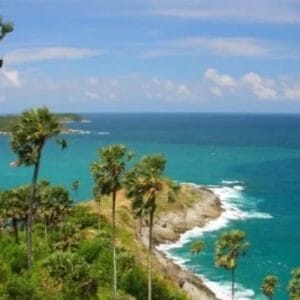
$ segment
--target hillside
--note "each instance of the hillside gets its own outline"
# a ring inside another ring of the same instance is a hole
[[[154,235],[155,244],[177,240],[182,233],[196,226],[203,226],[208,220],[213,219],[219,216],[221,212],[219,199],[211,192],[205,189],[196,188],[190,185],[183,185],[174,202],[170,203],[166,202],[166,195],[162,195],[158,201],[157,213],[155,218]],[[147,249],[148,233],[147,220],[143,220],[143,227],[140,231],[140,224],[139,220],[134,219],[131,210],[131,204],[124,191],[118,192],[117,203],[117,222],[118,246],[127,250],[133,253],[139,264],[146,268],[147,262]],[[153,267],[153,273],[166,283],[165,284],[186,295],[183,299],[207,299],[211,300],[216,299],[213,293],[205,287],[200,279],[188,271],[184,271],[176,265],[161,252],[156,249]],[[111,214],[111,203],[108,198],[104,198],[100,206],[95,201],[91,201],[81,204],[88,207],[94,212],[101,215],[105,222],[110,222]],[[91,231],[90,236],[96,235],[96,232]]]

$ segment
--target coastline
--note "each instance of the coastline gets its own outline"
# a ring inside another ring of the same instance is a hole
[[[163,249],[179,241],[181,236],[187,232],[196,228],[204,228],[207,223],[220,217],[223,211],[220,200],[214,192],[204,187],[200,187],[196,185],[188,184],[182,184],[182,188],[187,189],[191,189],[199,195],[198,200],[189,207],[186,207],[184,210],[165,213],[165,212],[159,214],[156,218],[153,230],[154,242],[156,246],[154,253],[160,267],[160,271],[169,276],[177,283],[177,285],[187,293],[191,300],[197,300],[201,299],[206,300],[216,300],[218,299],[214,292],[209,288],[201,278],[190,271],[170,257],[166,253]],[[148,227],[144,225],[140,239],[143,244],[147,247],[148,235]]]

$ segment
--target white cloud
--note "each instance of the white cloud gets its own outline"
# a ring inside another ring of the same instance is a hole
[[[204,73],[204,78],[208,81],[210,93],[216,96],[222,96],[224,92],[228,89],[232,90],[237,84],[236,80],[231,76],[227,74],[219,74],[217,70],[213,68],[208,68]]]
[[[5,60],[6,64],[15,64],[35,62],[50,60],[78,59],[80,59],[102,55],[104,52],[97,50],[85,48],[62,47],[58,46],[58,47],[31,48],[26,48],[20,49],[10,52],[5,55]]]
[[[3,73],[2,81],[0,77],[0,81],[1,80],[3,85],[14,87],[18,87],[22,84],[21,83],[19,76],[19,72],[16,70],[8,70],[3,68],[1,71],[2,75]]]
[[[152,14],[187,19],[201,19],[205,20],[210,19],[219,20],[249,22],[260,22],[283,23],[300,23],[300,10],[298,1],[290,0],[260,0],[242,1],[238,0],[214,1],[189,1],[163,0],[150,0],[153,9],[148,12]]]
[[[219,74],[216,69],[212,68],[210,68],[205,71],[204,76],[207,80],[208,79],[217,85],[223,87],[234,87],[236,84],[236,82],[230,75],[226,74]]]
[[[205,45],[209,48],[220,54],[226,55],[237,56],[260,56],[266,54],[271,51],[267,47],[260,44],[256,39],[250,38],[215,38],[211,39],[205,39],[199,40],[200,44]]]
[[[273,81],[264,79],[257,74],[253,72],[251,72],[244,75],[241,80],[245,85],[249,87],[256,96],[260,99],[270,99],[274,98],[278,96],[278,94],[274,86],[274,82]]]
[[[287,99],[293,99],[300,100],[300,83],[298,84],[284,84],[284,89],[283,87],[284,95]]]
[[[170,56],[186,56],[204,54],[209,51],[210,55],[212,52],[219,55],[226,56],[255,57],[266,56],[272,53],[271,46],[267,43],[253,38],[239,37],[190,37],[190,38],[162,41],[155,44],[151,43],[151,49],[147,48],[141,51],[140,57],[145,58],[152,58]]]
[[[221,89],[217,87],[212,87],[209,89],[212,94],[220,97],[223,96],[223,93]]]

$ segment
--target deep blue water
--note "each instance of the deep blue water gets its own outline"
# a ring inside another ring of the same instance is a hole
[[[300,130],[300,116],[293,115],[181,114],[95,114],[83,116],[92,123],[72,123],[71,127],[90,131],[90,134],[68,135],[69,148],[63,152],[52,142],[47,145],[43,157],[41,172],[41,177],[70,187],[73,180],[80,180],[80,189],[76,200],[85,200],[91,197],[92,182],[88,166],[97,156],[97,148],[112,143],[123,143],[134,149],[139,156],[148,153],[164,153],[168,160],[167,174],[178,181],[217,186],[219,193],[231,192],[232,202],[241,212],[245,212],[244,217],[230,222],[226,229],[233,227],[245,230],[251,245],[246,257],[241,258],[237,272],[237,281],[246,289],[253,290],[255,294],[251,299],[261,298],[259,289],[263,277],[270,273],[277,274],[281,282],[276,299],[287,299],[286,287],[291,269],[300,265]],[[170,250],[172,255],[187,259],[186,265],[196,272],[202,273],[208,278],[225,286],[230,279],[229,272],[215,269],[213,259],[213,246],[215,240],[223,229],[202,236],[207,245],[206,250],[198,256],[192,258],[189,252],[191,242],[182,247]],[[30,182],[31,170],[24,168],[13,169],[8,164],[15,158],[9,151],[8,138],[0,135],[0,189]],[[224,183],[223,181],[240,181],[235,183]]]

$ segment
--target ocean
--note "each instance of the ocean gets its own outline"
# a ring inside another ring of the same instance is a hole
[[[183,235],[177,243],[167,246],[160,246],[167,254],[179,263],[202,277],[221,299],[230,299],[230,272],[214,267],[214,243],[218,236],[225,230],[236,228],[246,231],[250,246],[246,256],[240,258],[236,276],[238,290],[236,299],[264,299],[260,291],[260,286],[265,275],[274,274],[279,277],[280,285],[275,299],[288,299],[286,289],[291,269],[300,266],[300,115],[204,114],[191,113],[179,114],[137,114],[107,114],[84,114],[83,118],[89,121],[69,124],[72,128],[81,130],[77,134],[67,135],[69,146],[64,152],[53,142],[47,144],[42,159],[40,179],[47,179],[56,184],[62,184],[71,189],[71,185],[74,180],[79,180],[80,186],[78,193],[74,194],[75,201],[83,201],[91,198],[92,182],[89,167],[92,161],[97,158],[97,152],[100,147],[114,143],[122,143],[137,152],[137,158],[145,154],[162,153],[166,155],[168,163],[166,174],[177,181],[209,186],[221,198],[224,212],[220,218],[209,223],[204,229],[197,228]],[[0,188],[2,189],[31,182],[31,170],[27,168],[12,168],[9,163],[14,160],[14,155],[9,151],[8,137],[0,134]],[[207,248],[198,256],[191,256],[190,247],[194,240],[200,238],[205,242]]]

